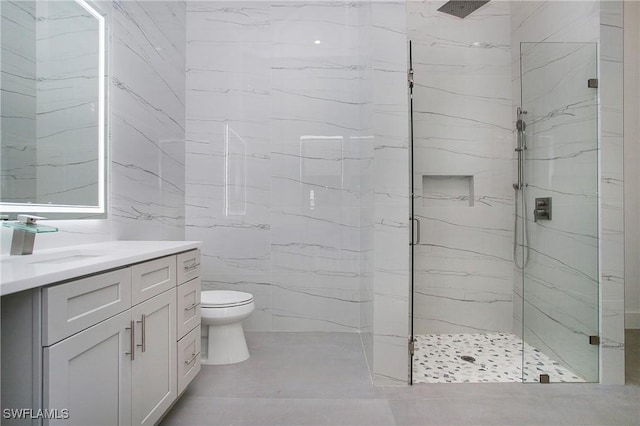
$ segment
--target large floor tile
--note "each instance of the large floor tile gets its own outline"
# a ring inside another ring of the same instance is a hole
[[[258,425],[262,426],[277,425],[394,425],[394,417],[387,401],[372,399],[329,399],[241,398],[237,399],[223,398],[182,398],[160,425],[165,426],[177,425],[181,426],[224,425]]]
[[[377,388],[372,386],[359,335],[352,333],[256,333],[246,333],[252,358],[242,363],[225,366],[204,366],[201,372],[167,416],[162,425],[392,425],[504,425],[582,425],[640,425],[640,385],[614,386],[594,384],[485,383],[421,384],[412,386]],[[632,367],[638,367],[640,361],[629,357]],[[636,347],[629,345],[627,354]]]
[[[605,385],[580,383],[572,384],[565,383],[559,384],[519,383],[457,383],[455,384],[419,384],[412,386],[392,388],[384,388],[385,393],[389,399],[475,399],[479,398],[490,399],[547,397],[552,398],[572,397],[601,398],[610,398],[631,401],[635,399],[640,400],[640,386]]]
[[[219,366],[205,366],[191,385],[191,395],[199,397],[274,398],[374,398],[384,395],[383,391],[372,386],[359,335],[355,333],[259,333],[247,333],[247,340],[251,356],[249,360],[238,364]]]
[[[486,398],[471,398],[408,400],[391,400],[390,404],[394,413],[396,424],[403,425],[636,425],[640,424],[640,412],[626,402],[620,403],[599,402],[592,398],[580,397],[548,398],[532,397]]]

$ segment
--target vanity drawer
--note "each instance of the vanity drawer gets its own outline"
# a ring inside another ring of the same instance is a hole
[[[179,285],[200,276],[201,265],[200,267],[201,259],[201,251],[196,249],[188,252],[177,254],[177,275],[178,285]]]
[[[135,305],[159,294],[176,286],[176,256],[168,256],[132,266],[132,304]]]
[[[177,301],[178,308],[177,319],[177,334],[179,338],[186,334],[195,327],[200,324],[201,320],[200,313],[200,304],[201,280],[199,277],[179,286],[178,285],[177,296],[178,300]]]
[[[77,280],[43,289],[43,321],[42,342],[43,346],[49,346],[63,339],[128,309],[132,306],[131,295],[131,268],[125,268]]]
[[[195,328],[184,337],[178,341],[178,378],[177,382],[178,386],[178,395],[180,395],[201,369],[201,339],[200,335],[201,331],[200,325]]]

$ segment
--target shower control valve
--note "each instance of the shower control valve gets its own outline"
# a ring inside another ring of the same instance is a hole
[[[551,215],[552,197],[545,197],[541,198],[535,198],[534,221],[536,222],[539,220],[551,220]]]

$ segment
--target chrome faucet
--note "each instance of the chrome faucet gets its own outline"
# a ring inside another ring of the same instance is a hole
[[[2,223],[4,227],[8,227],[13,229],[12,242],[11,241],[10,255],[25,255],[32,254],[33,250],[36,233],[51,232],[56,232],[59,230],[54,227],[38,225],[36,221],[45,219],[47,218],[23,214],[19,214],[16,221]]]

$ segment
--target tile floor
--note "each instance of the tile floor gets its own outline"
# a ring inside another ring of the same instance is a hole
[[[416,335],[415,350],[413,365],[413,383],[483,383],[506,382],[523,382],[523,352],[525,361],[524,377],[526,382],[539,382],[539,374],[548,374],[552,383],[563,382],[584,382],[585,380],[553,360],[537,349],[525,343],[518,336],[508,333],[484,333],[480,334],[440,334]],[[472,357],[472,360],[465,360],[464,357]]]
[[[520,383],[446,384],[426,384],[393,388],[372,387],[359,335],[355,333],[246,333],[252,357],[243,363],[226,366],[204,366],[201,372],[162,422],[162,426],[179,425],[392,425],[519,425],[523,424],[546,425],[640,425],[640,381],[628,386],[608,386],[593,384],[524,384]],[[640,363],[640,358],[636,358],[636,371]]]

